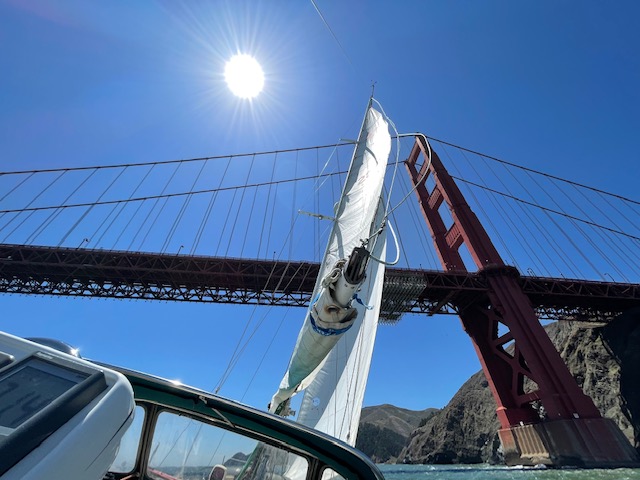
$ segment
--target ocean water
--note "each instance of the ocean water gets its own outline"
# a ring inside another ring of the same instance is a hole
[[[506,467],[480,464],[476,465],[378,465],[387,480],[640,480],[640,469],[616,469],[602,470],[594,469],[590,470],[572,469],[543,469],[516,467]]]

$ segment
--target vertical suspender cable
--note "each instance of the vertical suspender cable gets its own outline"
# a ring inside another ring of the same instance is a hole
[[[166,197],[163,204],[159,210],[157,214],[151,223],[140,243],[138,249],[142,249],[143,245],[144,245],[149,234],[155,225],[157,220],[163,211],[168,201],[168,197]],[[162,189],[160,195],[164,195],[164,194],[182,165],[184,163],[181,161],[177,163],[176,167]],[[137,237],[139,233],[141,233],[145,225],[155,209],[160,199],[158,197],[155,201],[147,216],[142,224],[140,228],[134,237],[134,242]]]
[[[186,197],[180,210],[173,223],[169,233],[166,238],[161,249],[161,252],[164,253],[166,249],[169,245],[182,218],[191,201],[193,194],[186,195]],[[191,191],[193,191],[201,175],[206,164],[206,161],[203,161],[202,165],[197,174],[191,186]]]
[[[227,163],[225,167],[215,192],[213,192],[205,213],[204,216],[203,222],[201,222],[194,243],[191,254],[195,253],[199,245],[212,211],[214,207],[221,187],[226,177],[231,161],[231,157],[227,157]]]
[[[265,203],[265,213],[263,219],[262,227],[260,233],[257,252],[258,258],[260,256],[265,228],[266,224],[267,225],[268,214],[269,204],[271,200],[271,195],[276,165],[278,157],[278,153],[276,152],[274,157],[273,162],[269,184],[268,188],[267,199]],[[268,243],[267,241],[264,257],[268,259]],[[275,195],[273,201],[275,206]],[[272,226],[272,222],[269,222],[268,224]]]
[[[93,205],[89,206],[81,216],[67,232],[60,241],[57,246],[59,247],[65,242],[68,237],[82,221],[92,210],[95,206],[95,205],[99,203],[102,198],[110,189],[116,182],[125,171],[129,167],[124,167],[118,174],[101,194]]]
[[[240,198],[234,222],[232,224],[231,233],[230,231],[229,239],[225,253],[225,256],[228,256],[229,249],[230,249],[234,234],[236,225],[237,225],[241,209],[243,205],[246,189],[247,188],[241,188],[242,192]],[[255,155],[253,155],[251,161],[247,174],[244,185],[248,184],[250,177],[255,161]],[[234,199],[235,197],[235,191],[234,193]]]

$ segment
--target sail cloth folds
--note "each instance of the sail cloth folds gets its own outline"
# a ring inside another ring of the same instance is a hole
[[[371,309],[358,308],[365,311],[359,313],[354,326],[345,334],[331,351],[312,382],[305,390],[297,421],[335,437],[355,447],[361,411],[377,329],[382,294],[385,265],[377,262],[370,262],[367,277],[361,288],[361,295],[367,298]],[[385,258],[386,248],[386,232],[382,231],[372,253],[375,258]]]
[[[385,236],[380,231],[382,216],[381,198],[385,172],[391,145],[388,125],[381,113],[369,106],[367,110],[342,193],[335,212],[335,220],[312,295],[313,299],[298,337],[289,365],[278,390],[272,399],[270,408],[272,412],[295,393],[307,387],[317,378],[316,388],[309,398],[305,397],[298,421],[326,432],[331,433],[318,425],[323,411],[327,410],[329,398],[344,403],[339,396],[329,395],[328,391],[336,389],[336,382],[344,384],[345,388],[353,388],[353,375],[366,382],[376,330],[384,270],[384,266],[377,261],[369,261],[365,280],[359,287],[358,296],[362,303],[354,303],[349,307],[357,309],[357,315],[335,323],[335,328],[328,328],[326,320],[319,329],[318,322],[311,322],[311,312],[316,301],[323,296],[337,294],[325,280],[340,260],[349,258],[355,248],[364,246],[375,258],[384,258],[385,246]],[[352,351],[360,349],[363,345],[365,354],[352,356]],[[352,437],[354,443],[356,434],[345,432],[343,440],[349,441],[347,437]],[[356,365],[359,373],[347,373]],[[361,398],[364,394],[364,385],[362,385]]]

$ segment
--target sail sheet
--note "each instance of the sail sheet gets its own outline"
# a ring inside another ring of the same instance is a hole
[[[336,208],[334,224],[313,293],[312,304],[308,310],[286,373],[271,403],[271,410],[289,398],[296,392],[309,387],[304,399],[298,421],[340,438],[350,443],[355,443],[354,419],[357,427],[375,336],[381,296],[384,265],[376,261],[369,261],[366,279],[357,294],[360,303],[352,302],[358,313],[352,328],[329,328],[319,329],[311,315],[312,305],[327,287],[322,283],[340,259],[347,259],[355,248],[363,246],[376,258],[385,258],[385,235],[379,229],[382,219],[381,198],[385,172],[391,144],[388,125],[381,113],[369,106],[365,117],[340,200]],[[336,422],[339,415],[342,423],[348,422],[344,414],[348,410],[350,428],[339,429],[328,424]],[[337,412],[339,406],[343,413]]]

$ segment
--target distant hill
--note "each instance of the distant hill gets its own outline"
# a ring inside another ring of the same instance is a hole
[[[364,407],[361,412],[360,425],[366,423],[390,429],[403,436],[408,438],[412,431],[420,424],[421,420],[432,416],[439,409],[432,408],[416,411],[401,408],[388,404],[378,406]]]
[[[434,408],[417,411],[400,408],[389,404],[362,408],[359,430],[356,447],[362,451],[378,463],[394,461],[406,444],[412,432],[419,426],[423,424],[439,410]]]

